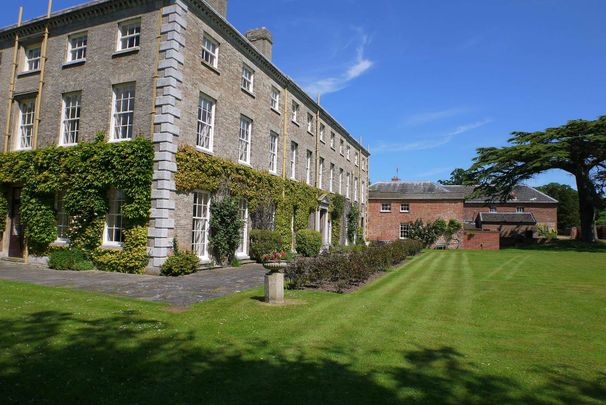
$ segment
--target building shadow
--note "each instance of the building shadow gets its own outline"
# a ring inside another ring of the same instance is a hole
[[[595,403],[606,398],[606,374],[593,381],[545,369],[537,371],[548,377],[548,384],[530,393],[512,379],[482,373],[474,364],[465,361],[464,355],[451,347],[433,348],[422,347],[402,353],[401,364],[393,368],[360,373],[346,359],[351,359],[351,348],[331,348],[319,357],[311,358],[302,354],[286,355],[282,352],[272,352],[269,342],[224,343],[220,349],[210,351],[196,340],[195,332],[168,330],[175,327],[152,319],[145,319],[137,311],[124,311],[114,316],[90,320],[67,312],[41,311],[22,318],[0,320],[0,397],[3,403],[244,403],[388,403],[411,402],[429,404],[537,403],[542,404],[573,403]]]

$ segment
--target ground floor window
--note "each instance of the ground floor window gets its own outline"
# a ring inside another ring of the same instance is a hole
[[[406,223],[401,223],[400,226],[400,239],[409,239],[410,225]]]
[[[240,256],[244,256],[248,254],[248,206],[247,201],[243,199],[239,204],[240,216],[243,222],[242,228],[240,232],[240,240],[239,245],[236,253]]]
[[[200,257],[204,259],[208,259],[208,240],[210,211],[210,194],[206,192],[193,192],[193,214],[192,237],[192,251]]]
[[[120,190],[111,189],[109,192],[109,210],[106,219],[103,242],[109,245],[122,245],[124,238],[124,233],[122,207],[124,202],[124,195]]]

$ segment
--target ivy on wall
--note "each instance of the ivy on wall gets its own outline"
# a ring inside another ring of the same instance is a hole
[[[142,138],[137,138],[127,142],[113,143],[104,143],[104,133],[98,133],[95,142],[79,144],[71,147],[52,147],[30,151],[0,153],[0,215],[7,213],[7,186],[22,186],[20,215],[28,248],[33,255],[45,254],[50,244],[57,239],[55,203],[55,196],[60,192],[64,197],[65,211],[70,220],[67,233],[72,246],[88,251],[96,261],[97,266],[113,270],[125,268],[130,272],[142,271],[145,266],[147,235],[146,226],[151,206],[151,187],[154,149],[151,142]],[[110,188],[121,190],[126,198],[122,208],[125,230],[125,242],[122,250],[110,251],[98,249],[102,241],[103,222],[108,210],[107,194]],[[131,262],[137,263],[121,267],[120,263]]]
[[[176,186],[178,191],[188,191],[201,190],[211,192],[215,192],[223,185],[227,186],[233,196],[247,199],[250,211],[254,212],[258,204],[263,203],[269,196],[275,204],[275,228],[281,235],[286,246],[292,244],[292,236],[291,225],[295,231],[308,228],[310,214],[318,208],[318,198],[324,193],[320,190],[298,181],[287,180],[267,172],[261,172],[226,159],[215,157],[198,151],[194,148],[189,146],[181,146],[177,154],[177,160],[178,170],[176,176]],[[343,196],[330,194],[331,210],[333,214],[333,231],[338,228],[343,214],[343,210],[335,216],[334,207],[335,201],[344,201]],[[294,215],[294,224],[291,222]]]

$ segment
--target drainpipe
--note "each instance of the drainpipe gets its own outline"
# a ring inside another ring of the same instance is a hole
[[[40,112],[42,95],[43,86],[44,84],[45,68],[47,57],[47,48],[49,32],[49,28],[48,19],[50,18],[52,6],[52,0],[48,0],[47,19],[44,30],[42,46],[41,53],[41,62],[38,89],[38,93],[36,98],[35,107],[35,118],[33,132],[34,132],[33,137],[32,149],[37,149],[37,145],[39,126],[41,120],[40,116]]]
[[[17,59],[19,44],[19,33],[16,31],[13,52],[13,56],[11,72],[11,77],[9,87],[8,105],[7,109],[6,122],[5,133],[4,152],[6,152],[10,149],[8,148],[11,130],[11,125],[12,107],[14,94],[16,73],[17,65]],[[23,9],[22,5],[19,10],[17,27],[20,27],[22,22]]]

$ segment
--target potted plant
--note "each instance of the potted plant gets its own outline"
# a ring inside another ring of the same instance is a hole
[[[287,267],[288,263],[288,257],[287,252],[281,251],[279,252],[274,252],[267,254],[263,255],[261,259],[263,265],[265,269],[269,270],[270,273],[274,273],[281,272]]]

